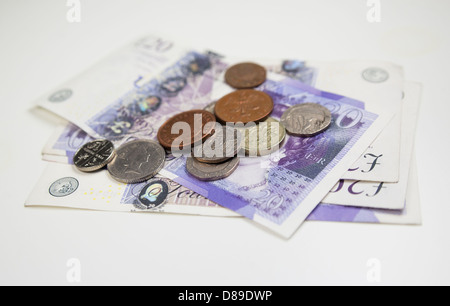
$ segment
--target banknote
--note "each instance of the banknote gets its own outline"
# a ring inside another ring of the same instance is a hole
[[[215,202],[263,225],[285,237],[290,237],[350,166],[362,153],[383,129],[391,117],[383,114],[378,115],[333,98],[338,95],[317,94],[317,90],[307,85],[294,87],[269,79],[258,88],[271,96],[274,102],[274,109],[271,116],[278,120],[285,110],[294,105],[306,102],[315,102],[328,108],[333,116],[332,125],[323,133],[311,138],[289,137],[282,148],[272,155],[256,158],[242,158],[241,163],[235,172],[226,179],[213,182],[202,182],[195,179],[186,172],[185,157],[178,157],[162,170],[161,174],[209,198]]]
[[[226,208],[220,206],[208,200],[196,193],[168,179],[158,177],[152,180],[154,186],[165,186],[157,180],[161,180],[167,184],[167,191],[158,193],[158,207],[150,208],[140,202],[139,198],[142,192],[149,182],[128,185],[119,183],[109,177],[105,170],[90,175],[79,172],[73,166],[55,163],[49,163],[24,204],[28,207],[60,207],[93,210],[128,212],[165,213],[180,213],[188,215],[197,215],[231,217],[240,217],[240,215]],[[421,224],[421,219],[416,164],[413,156],[408,184],[408,190],[404,210],[388,210],[345,206],[326,204],[319,204],[308,217],[307,221],[359,222],[370,223],[411,224]]]
[[[37,206],[60,207],[94,210],[129,212],[154,212],[217,216],[238,216],[235,212],[222,207],[202,196],[166,178],[160,177],[138,184],[124,184],[116,181],[109,176],[106,170],[99,171],[92,173],[86,173],[79,171],[72,165],[57,163],[49,163],[25,203],[26,207]],[[145,201],[146,197],[151,199],[155,201]],[[159,205],[149,205],[149,203],[156,203]],[[147,188],[150,192],[145,192]]]
[[[396,115],[383,131],[364,153],[350,168],[348,172],[343,175],[342,179],[382,182],[398,182],[400,173],[401,104],[403,92],[404,77],[402,68],[391,63],[376,61],[337,61],[333,62],[313,61],[307,61],[307,65],[317,68],[317,74],[315,86],[320,89],[344,95],[364,102],[367,111],[376,112],[391,109]]]
[[[73,124],[68,122],[57,126],[42,150],[42,156],[44,160],[51,161],[61,162],[66,163],[72,163],[73,157],[78,149],[83,145],[88,142],[94,140],[94,138],[90,136],[84,131]]]
[[[293,87],[299,81],[316,87],[327,92],[331,92],[352,98],[364,102],[366,110],[377,113],[389,110],[396,115],[393,118],[383,131],[343,176],[343,179],[371,181],[398,182],[399,176],[401,113],[401,101],[404,77],[402,68],[387,62],[373,61],[332,61],[328,62],[320,61],[278,60],[261,58],[254,61],[265,67],[269,71],[278,73],[278,75],[287,77]],[[247,60],[242,58],[224,56],[224,60],[228,66]],[[218,76],[219,80],[224,81],[224,73]],[[219,93],[227,93],[225,87]],[[234,89],[228,86],[228,92]]]
[[[414,82],[405,82],[405,93],[403,97],[404,104],[402,114],[402,136],[401,151],[402,155],[401,164],[401,173],[399,183],[357,181],[341,180],[322,201],[322,203],[361,207],[367,207],[391,209],[403,209],[406,194],[407,180],[410,164],[414,134],[420,101],[421,89],[421,85]],[[47,144],[46,154],[42,155],[44,160],[49,161],[67,163],[71,163],[73,155],[79,146],[93,139],[71,123],[66,126],[62,126],[57,129]],[[348,99],[347,103],[364,109],[364,104],[356,100]],[[295,87],[299,84],[290,80],[281,80],[281,82]],[[341,101],[345,101],[346,97],[339,97]]]
[[[419,225],[422,221],[420,207],[419,186],[415,156],[412,156],[411,168],[407,185],[407,190],[404,208],[400,210],[381,209],[346,206],[327,204],[321,204],[317,206],[312,213],[308,216],[307,221],[322,221],[345,222],[375,223],[394,224]]]
[[[105,122],[105,124],[113,124],[110,128],[116,131],[130,129],[134,127],[127,127],[127,120],[131,117],[137,120],[141,120],[159,106],[160,102],[158,96],[141,96],[141,88],[185,56],[189,51],[169,40],[159,37],[147,36],[129,44],[108,56],[87,70],[39,98],[36,103],[40,106],[75,124],[90,135],[96,137],[105,136],[98,133],[99,122],[91,121],[88,125],[88,121],[96,115],[101,113],[106,116],[96,119],[101,120],[123,119],[114,126],[114,122]],[[132,105],[125,105],[120,111],[121,118],[109,118],[105,110],[113,105],[117,106],[119,98],[127,99]],[[183,80],[174,79],[161,86],[161,93],[170,96],[176,88],[176,82],[183,82]],[[203,67],[197,67],[191,66],[191,74],[197,74]],[[137,101],[131,101],[134,97]],[[121,129],[120,124],[125,125]]]
[[[327,196],[321,201],[325,203],[363,207],[368,207],[390,209],[402,209],[404,205],[404,199],[405,199],[411,159],[413,148],[417,118],[419,109],[421,94],[421,84],[413,82],[405,82],[402,111],[401,157],[400,164],[400,175],[398,183],[382,182],[374,182],[347,180],[340,180]]]

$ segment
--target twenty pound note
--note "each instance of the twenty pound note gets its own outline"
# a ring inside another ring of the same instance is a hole
[[[351,99],[320,91],[306,85],[294,87],[279,82],[268,80],[257,89],[271,96],[274,102],[274,110],[271,116],[279,120],[285,110],[293,105],[309,102],[317,103],[328,108],[332,114],[332,125],[323,133],[311,138],[288,137],[280,150],[268,156],[251,158],[242,157],[238,169],[228,178],[212,182],[203,182],[189,175],[186,169],[186,157],[182,156],[169,163],[160,173],[213,201],[265,226],[287,238],[291,236],[356,159],[360,156],[386,125],[391,116],[371,113],[359,107],[360,103],[351,103]]]

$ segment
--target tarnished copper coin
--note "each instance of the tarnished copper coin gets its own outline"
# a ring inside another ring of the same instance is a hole
[[[178,114],[166,121],[158,130],[157,138],[160,143],[165,149],[170,150],[175,148],[180,150],[192,147],[193,145],[201,142],[209,136],[213,131],[216,120],[213,114],[204,110],[192,110]]]
[[[225,76],[225,81],[231,86],[238,89],[254,88],[262,84],[266,79],[266,69],[258,64],[252,63],[246,62],[248,63],[241,63],[234,65],[227,69]]]
[[[238,90],[226,95],[217,101],[215,108],[215,116],[223,123],[232,122],[234,123],[241,122],[245,124],[249,122],[258,122],[267,118],[273,110],[274,104],[272,98],[264,92],[250,89],[241,89],[243,90]]]

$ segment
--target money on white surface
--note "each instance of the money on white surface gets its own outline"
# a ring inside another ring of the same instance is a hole
[[[389,209],[402,209],[404,204],[413,148],[417,120],[421,97],[422,84],[411,82],[405,82],[405,87],[403,100],[402,115],[401,150],[400,169],[400,175],[398,183],[382,182],[354,181],[355,180],[340,180],[327,196],[322,201],[323,203],[362,207],[367,207]]]
[[[365,152],[342,177],[343,179],[371,181],[398,182],[399,176],[401,110],[401,102],[404,78],[402,68],[391,63],[376,61],[320,61],[278,60],[258,59],[257,61],[269,71],[288,78],[286,80],[287,84],[294,86],[300,83],[312,85],[319,89],[355,99],[363,102],[366,110],[376,113],[390,111],[395,115],[383,131],[368,148]],[[224,60],[229,66],[246,59],[227,56]],[[219,92],[222,94],[230,91],[232,87],[226,86]],[[217,76],[223,82],[224,74]]]
[[[268,79],[259,89],[272,97],[274,104],[274,109],[271,116],[277,119],[292,105],[309,102],[318,103],[328,108],[333,116],[333,124],[324,132],[314,137],[304,138],[290,136],[280,150],[266,157],[241,159],[241,164],[235,172],[227,178],[216,182],[202,182],[189,175],[186,171],[186,159],[182,157],[175,159],[162,170],[161,174],[207,197],[221,205],[230,208],[248,218],[261,224],[285,237],[290,237],[344,173],[384,128],[390,117],[367,112],[351,103],[350,99],[317,90],[306,85],[295,87]],[[271,160],[275,155],[279,157],[277,162]]]

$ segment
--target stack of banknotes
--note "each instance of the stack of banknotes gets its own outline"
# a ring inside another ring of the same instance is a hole
[[[275,105],[271,117],[279,120],[283,110],[292,105],[307,102],[320,103],[332,112],[332,127],[322,134],[310,138],[287,137],[279,150],[267,156],[242,158],[239,168],[228,178],[213,182],[200,182],[185,171],[185,158],[168,155],[165,166],[156,177],[138,184],[125,184],[117,182],[104,169],[90,174],[78,171],[72,164],[74,153],[86,142],[100,138],[110,139],[116,147],[133,139],[155,139],[160,126],[176,113],[193,109],[202,109],[233,90],[224,81],[224,73],[231,64],[250,60],[246,58],[232,58],[216,52],[191,49],[161,37],[149,36],[133,42],[105,58],[79,75],[50,91],[36,102],[38,106],[56,114],[63,119],[43,148],[42,157],[47,163],[46,169],[27,199],[24,206],[48,206],[95,210],[187,214],[230,217],[245,216],[285,237],[290,237],[305,220],[406,224],[421,224],[414,146],[415,131],[421,97],[421,84],[405,80],[402,67],[391,63],[375,61],[322,61],[249,59],[265,67],[268,72],[266,82],[257,88],[272,96]],[[143,190],[150,189],[159,191],[150,195],[159,204],[150,207],[142,204],[139,198]]]

